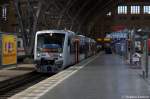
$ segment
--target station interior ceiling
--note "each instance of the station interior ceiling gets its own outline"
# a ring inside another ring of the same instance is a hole
[[[119,5],[128,5],[126,6],[133,5],[150,5],[150,1],[148,0],[98,0],[1,0],[0,3],[2,4],[6,3],[10,4],[9,3],[13,5],[14,2],[17,1],[21,2],[20,5],[29,5],[26,2],[30,1],[33,9],[37,9],[36,6],[39,1],[43,4],[41,16],[44,15],[44,17],[39,17],[41,18],[38,24],[39,29],[53,28],[60,29],[68,29],[77,32],[82,33],[82,34],[94,37],[94,38],[103,36],[108,32],[112,32],[113,30],[112,28],[116,26],[125,26],[129,28],[133,28],[137,27],[140,28],[145,27],[149,27],[150,25],[150,15],[144,15],[147,19],[147,20],[140,18],[144,16],[140,14],[136,15],[128,15],[130,14],[124,15],[119,15],[119,17],[116,13],[117,7]],[[18,19],[15,19],[15,10],[14,13],[14,19],[13,18],[11,13],[9,19],[10,22],[4,22],[0,23],[4,25],[0,25],[2,31],[10,30],[7,32],[15,32],[16,28],[18,24],[14,20]],[[10,29],[6,28],[7,26],[8,25],[9,25]],[[11,9],[14,6],[10,6]],[[47,26],[45,26],[45,21],[46,23]],[[136,20],[131,20],[133,19],[138,19]],[[16,27],[13,30],[12,28]],[[12,10],[8,12],[12,12]],[[28,8],[28,6],[25,7]]]

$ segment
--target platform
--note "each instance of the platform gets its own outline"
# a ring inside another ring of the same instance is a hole
[[[34,70],[35,72],[34,64],[17,64],[19,65],[7,66],[5,69],[4,67],[0,69],[0,83],[4,83],[2,82],[7,81],[10,79],[16,78],[22,76],[33,72]]]
[[[22,92],[15,95],[15,96],[11,97],[11,99],[133,99],[131,98],[138,99],[150,99],[150,85],[144,80],[140,77],[138,72],[136,71],[138,70],[127,68],[129,67],[121,57],[117,55],[111,54],[99,54],[86,60],[85,60],[79,64],[78,64],[63,71],[45,80],[29,88]]]

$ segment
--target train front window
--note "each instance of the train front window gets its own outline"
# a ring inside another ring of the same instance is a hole
[[[65,36],[65,34],[55,33],[46,33],[44,34],[39,34],[37,37],[37,50],[41,52],[41,51],[44,52],[42,51],[47,52],[53,52],[56,53],[54,52],[58,53],[56,52],[61,53],[62,53],[63,49],[64,42]]]

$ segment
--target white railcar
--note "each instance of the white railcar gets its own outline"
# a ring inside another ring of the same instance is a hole
[[[42,31],[38,31],[36,34],[35,38],[34,55],[34,59],[37,65],[36,66],[37,71],[40,72],[47,73],[52,72],[54,73],[59,71],[70,65],[72,65],[86,58],[88,52],[87,51],[89,50],[85,50],[89,47],[86,45],[90,45],[91,44],[86,44],[86,37],[82,35],[77,35],[73,32],[72,31],[60,30],[44,30]]]
[[[25,52],[23,45],[23,39],[18,37],[17,40],[17,56],[18,60],[23,60],[23,59],[25,56],[26,55]]]
[[[71,51],[71,43],[73,36],[74,38],[75,33],[70,31],[58,30],[45,30],[43,31],[38,31],[36,34],[35,40],[34,55],[34,59],[37,64],[37,71],[40,72],[56,72],[64,68],[69,65],[73,64],[75,60],[74,58],[75,58],[74,54],[70,53]]]

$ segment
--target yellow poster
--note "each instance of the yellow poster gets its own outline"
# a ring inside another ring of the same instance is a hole
[[[7,35],[3,34],[2,37],[2,65],[6,65],[15,64],[17,63],[17,46],[16,42],[17,40],[16,36],[12,35]]]

